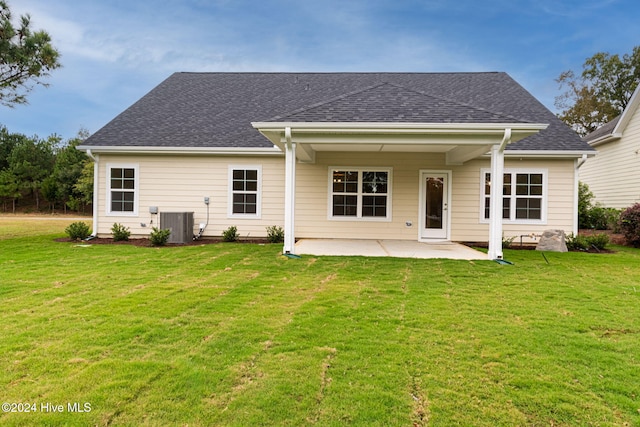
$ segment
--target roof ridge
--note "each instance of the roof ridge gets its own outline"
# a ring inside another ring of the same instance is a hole
[[[408,90],[422,95],[431,97],[436,99],[472,109],[479,111],[496,115],[514,120],[518,122],[525,123],[533,123],[531,122],[522,120],[514,116],[500,112],[490,110],[480,107],[476,106],[466,103],[454,100],[415,89],[406,87],[395,83],[388,83],[388,84]]]
[[[480,112],[498,116],[521,123],[532,123],[507,114],[493,111],[461,102],[449,99],[395,83],[387,81],[383,81],[360,89],[348,92],[324,101],[314,103],[273,117],[266,121],[277,121],[286,117],[306,112],[350,97],[359,94],[364,93],[383,86],[387,85],[426,97],[471,109]]]

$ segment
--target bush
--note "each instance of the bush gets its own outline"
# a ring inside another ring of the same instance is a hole
[[[571,251],[585,251],[589,248],[589,244],[584,236],[580,235],[575,235],[571,233],[566,236],[566,241],[567,249]]]
[[[85,222],[79,221],[80,222],[75,222],[66,227],[65,232],[71,239],[76,240],[83,240],[90,236],[90,231],[88,226]]]
[[[124,226],[123,225],[118,223],[114,223],[111,229],[114,241],[128,241],[130,234],[129,228]]]
[[[631,245],[636,248],[640,247],[640,203],[636,203],[636,204],[628,208],[621,213],[619,223],[621,231],[626,240],[627,244]]]
[[[607,208],[598,203],[593,203],[594,195],[589,189],[588,185],[580,182],[578,194],[578,225],[580,229],[612,230],[615,232],[619,231],[618,227],[620,210],[612,208]]]
[[[503,236],[502,241],[502,247],[503,249],[507,249],[512,247],[513,243],[517,236],[508,237],[508,238]]]
[[[150,241],[153,246],[163,246],[167,243],[171,233],[171,229],[159,229],[156,227],[152,227],[152,231],[150,234]]]
[[[578,224],[580,229],[588,229],[592,228],[591,223],[590,212],[593,206],[593,202],[594,196],[590,190],[587,184],[579,182],[578,193]]]
[[[280,243],[284,241],[284,231],[282,227],[276,226],[268,226],[270,227],[266,227],[268,241],[271,243]]]
[[[600,233],[602,234],[596,234],[586,237],[586,241],[589,247],[593,247],[597,249],[597,250],[601,250],[605,248],[609,243],[609,236],[606,234]]]
[[[619,219],[620,211],[613,208],[606,208],[599,204],[597,204],[591,208],[588,213],[589,223],[591,229],[602,230],[616,230]]]
[[[222,235],[223,239],[223,241],[228,242],[235,242],[239,239],[239,234],[237,232],[237,227],[235,226],[230,226],[230,227],[223,231]]]

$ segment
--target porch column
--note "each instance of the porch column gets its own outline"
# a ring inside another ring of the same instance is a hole
[[[295,192],[296,174],[295,170],[296,164],[296,145],[292,140],[290,127],[285,127],[285,205],[284,220],[284,242],[283,253],[294,254],[295,238]]]
[[[502,215],[503,217],[503,196],[504,154],[504,149],[511,139],[511,129],[507,128],[502,141],[500,145],[494,145],[491,149],[491,174],[490,197],[490,223],[489,234],[488,257],[491,260],[503,258],[502,246],[503,222]]]

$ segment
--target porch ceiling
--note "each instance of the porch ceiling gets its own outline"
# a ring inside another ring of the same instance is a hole
[[[501,143],[506,129],[511,129],[511,142],[515,142],[546,128],[546,124],[511,123],[505,124],[460,124],[382,123],[339,123],[257,122],[251,124],[276,146],[284,151],[286,127],[291,129],[292,141],[296,143],[296,156],[300,162],[315,162],[315,152],[406,152],[429,153],[446,153],[446,162],[451,165],[461,164],[487,153],[492,146]]]

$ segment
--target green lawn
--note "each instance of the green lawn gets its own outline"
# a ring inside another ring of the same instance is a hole
[[[549,263],[536,251],[504,251],[512,266],[492,262],[338,257],[285,258],[280,255],[281,245],[222,244],[161,248],[109,245],[83,246],[55,241],[67,224],[58,220],[37,235],[20,236],[21,224],[0,220],[0,401],[33,405],[9,408],[36,412],[0,413],[0,425],[227,426],[279,425],[454,426],[623,426],[640,425],[640,250],[618,247],[615,254],[546,253]]]

